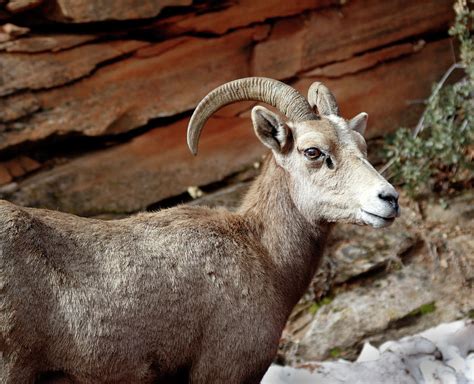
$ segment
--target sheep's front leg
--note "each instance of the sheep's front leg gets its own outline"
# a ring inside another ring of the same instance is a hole
[[[247,340],[245,350],[241,350],[238,345],[230,343],[224,346],[216,343],[204,353],[199,356],[198,361],[193,362],[190,374],[190,384],[222,384],[226,383],[247,384],[258,384],[264,376],[274,357],[274,347],[270,344],[267,349],[264,345],[255,345],[253,349],[247,346],[253,343],[251,340]]]
[[[244,358],[235,356],[236,360],[233,359],[224,361],[220,360],[218,356],[214,356],[213,359],[206,360],[200,359],[199,363],[193,366],[190,376],[190,384],[225,384],[229,383],[244,384],[259,384],[267,370],[271,362],[271,360],[262,364],[257,368],[248,365]]]
[[[11,356],[7,358],[5,355],[1,356],[0,369],[0,384],[33,384],[35,381],[36,371],[31,364],[31,360],[21,358],[17,356]]]

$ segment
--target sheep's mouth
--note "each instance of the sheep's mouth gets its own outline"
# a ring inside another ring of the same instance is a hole
[[[365,213],[371,216],[384,221],[389,222],[393,222],[395,220],[395,216],[388,217],[377,215],[373,213],[363,210],[361,210]]]

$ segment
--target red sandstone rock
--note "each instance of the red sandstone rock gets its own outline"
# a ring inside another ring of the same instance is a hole
[[[26,156],[20,156],[5,162],[0,163],[0,185],[6,184],[14,179],[25,175],[26,174],[38,169],[41,166],[38,162]]]
[[[40,163],[37,162],[37,161],[26,156],[21,156],[17,158],[19,159],[18,160],[25,173],[27,173],[31,172],[40,168]]]
[[[311,83],[316,80],[324,82],[334,93],[340,105],[341,114],[347,118],[352,117],[363,110],[369,114],[369,122],[366,136],[370,138],[383,135],[393,131],[402,126],[409,127],[415,125],[424,106],[419,103],[412,103],[416,100],[425,99],[430,93],[433,83],[439,80],[452,63],[450,38],[437,42],[429,43],[418,53],[402,59],[379,65],[371,70],[361,72],[335,79],[326,79],[321,77],[298,80],[294,86],[305,94]]]
[[[4,165],[11,175],[15,178],[22,176],[25,173],[23,168],[18,160],[17,161],[16,159],[5,162]]]
[[[166,52],[171,50],[184,43],[190,42],[193,39],[189,37],[178,37],[178,38],[167,40],[161,43],[155,44],[149,46],[141,49],[137,52],[135,56],[140,58],[144,58],[162,55]]]
[[[453,16],[452,1],[436,0],[405,1],[401,2],[391,1],[367,0],[363,5],[359,2],[350,2],[339,10],[333,9],[322,10],[291,19],[285,19],[276,23],[269,38],[255,47],[253,72],[255,75],[279,78],[289,78],[300,72],[328,63],[347,59],[354,55],[407,37],[438,30],[446,30]]]
[[[9,23],[7,23],[1,26],[0,27],[0,43],[4,43],[13,40],[19,36],[26,34],[29,32],[29,28],[22,27]]]
[[[0,66],[2,70],[0,74],[0,95],[4,96],[25,89],[33,90],[53,87],[67,83],[90,74],[99,63],[124,55],[148,44],[140,41],[119,41],[102,44],[91,44],[82,46],[75,49],[59,52],[55,54],[43,53],[33,55],[18,53],[13,54],[5,53],[0,53]]]
[[[10,196],[11,200],[21,204],[51,208],[83,215],[95,215],[103,213],[130,212],[140,210],[157,201],[185,192],[189,186],[201,185],[211,183],[239,170],[246,165],[260,158],[265,150],[255,136],[249,120],[238,118],[212,118],[206,125],[201,139],[198,157],[193,157],[186,146],[186,127],[189,119],[184,119],[167,127],[157,128],[144,134],[128,143],[85,156],[53,169],[34,176],[21,183],[18,192]]]
[[[31,114],[40,109],[40,105],[39,101],[33,93],[29,92],[20,95],[16,95],[6,98],[0,98],[0,122],[10,122],[26,116]]]
[[[255,161],[266,150],[255,138],[249,118],[223,117],[216,116],[206,125],[198,155],[195,159],[189,154],[185,141],[185,131],[188,119],[184,119],[172,125],[147,132],[128,143],[83,156],[66,164],[38,174],[20,183],[18,191],[8,197],[19,204],[49,207],[84,215],[119,212],[131,212],[142,209],[155,202],[185,192],[188,186],[206,184],[220,179]],[[405,124],[413,124],[418,117],[419,108],[408,104],[408,100],[424,98],[429,94],[431,83],[439,78],[450,64],[450,43],[447,39],[439,42],[427,44],[419,53],[385,64],[381,64],[369,71],[364,71],[335,80],[322,79],[335,93],[340,103],[343,116],[350,117],[362,111],[369,112],[369,137],[383,134]],[[295,86],[305,93],[313,79],[299,80]]]
[[[0,163],[0,185],[3,185],[8,183],[12,181],[13,179],[13,178],[10,174],[7,169],[4,165]]]
[[[0,30],[4,33],[5,33],[9,35],[13,38],[24,35],[30,31],[30,29],[26,27],[22,27],[11,23],[6,23],[0,27]]]
[[[157,16],[163,8],[171,6],[183,6],[190,5],[193,0],[123,0],[105,1],[83,0],[56,0],[48,3],[44,13],[49,19],[65,22],[79,23],[88,22],[94,22],[108,20],[127,20],[151,18]]]
[[[339,4],[339,0],[304,0],[292,1],[270,0],[261,1],[249,0],[241,0],[237,2],[228,4],[225,9],[219,11],[207,12],[192,13],[188,15],[182,15],[158,21],[154,26],[165,30],[165,33],[173,35],[188,32],[205,32],[209,33],[222,34],[236,28],[246,26],[252,23],[259,22],[278,17],[284,17],[294,15],[312,9],[317,9],[333,5]]]
[[[328,60],[341,59],[357,52],[413,34],[433,30],[444,24],[450,17],[450,5],[447,1],[437,2],[437,7],[428,6],[435,0],[422,0],[428,10],[421,12],[409,2],[403,7],[393,2],[377,2],[369,0],[364,8],[349,4],[343,7],[344,18],[334,8],[278,21],[269,38],[265,39],[269,30],[267,25],[239,30],[217,38],[181,37],[150,45],[134,41],[124,41],[89,44],[53,54],[0,54],[0,62],[6,70],[0,74],[0,94],[56,87],[55,89],[17,95],[0,101],[5,112],[0,112],[0,119],[6,122],[25,117],[13,127],[7,125],[0,134],[0,149],[27,141],[42,139],[52,134],[75,132],[93,136],[119,133],[135,129],[158,117],[169,116],[191,109],[212,88],[228,80],[251,75],[261,75],[278,78],[287,78]],[[354,72],[374,65],[380,61],[404,53],[396,50],[407,49],[390,47],[381,52],[375,51],[326,68],[326,73]],[[99,64],[111,59],[118,61],[105,66],[89,76]],[[295,10],[297,6],[286,4],[279,12]],[[390,23],[386,15],[393,14],[397,10],[399,15]],[[122,55],[135,51],[134,57],[118,60]],[[263,5],[255,5],[253,10],[266,9]],[[57,86],[75,81],[71,86]],[[324,34],[331,35],[331,42],[326,38]]]
[[[32,9],[40,5],[43,1],[44,0],[9,0],[5,7],[8,11],[13,13],[17,13]]]
[[[439,79],[451,62],[452,53],[448,40],[428,44],[424,47],[402,42],[429,33],[444,30],[452,17],[451,0],[442,0],[341,2],[334,0],[307,0],[287,2],[279,0],[257,1],[242,0],[236,3],[198,2],[186,9],[187,13],[151,21],[121,24],[125,28],[119,30],[109,24],[78,25],[69,30],[88,32],[101,30],[100,34],[35,35],[35,26],[31,32],[7,25],[3,30],[4,43],[0,45],[0,123],[0,150],[17,145],[19,158],[0,164],[0,185],[22,177],[1,193],[11,193],[11,199],[22,204],[42,206],[88,215],[110,212],[132,212],[169,197],[185,192],[188,186],[212,183],[254,161],[264,150],[255,138],[248,117],[253,102],[234,104],[218,112],[206,129],[200,155],[192,159],[185,146],[185,120],[147,132],[127,143],[79,156],[74,161],[66,158],[59,166],[56,157],[50,163],[53,168],[25,178],[41,166],[29,157],[20,157],[26,142],[41,150],[41,140],[49,136],[76,133],[85,136],[112,135],[130,131],[154,123],[153,119],[176,115],[191,109],[211,89],[229,80],[254,74],[291,80],[305,93],[311,81],[322,80],[333,89],[340,102],[343,115],[348,118],[364,109],[370,114],[368,137],[380,136],[402,125],[411,125],[417,120],[422,106],[408,101],[427,97],[433,81]],[[190,0],[165,1],[119,0],[108,4],[86,0],[55,0],[41,5],[35,12],[43,12],[46,17],[64,22],[82,22],[141,18],[157,15],[165,5],[191,4]],[[156,43],[128,40],[127,33],[135,38],[156,39]],[[28,0],[14,0],[9,3],[26,4]],[[325,7],[336,2],[339,6]]]
[[[152,118],[170,116],[193,108],[206,93],[222,83],[241,77],[250,76],[249,65],[254,34],[262,28],[256,27],[237,31],[216,39],[190,38],[169,50],[163,51],[158,47],[162,44],[169,46],[169,41],[148,47],[134,56],[109,65],[96,71],[92,76],[65,87],[34,93],[42,110],[35,113],[25,122],[25,128],[0,133],[0,149],[29,140],[36,140],[44,138],[54,133],[80,132],[92,136],[125,132],[146,124]],[[23,88],[31,83],[37,85],[42,76],[46,76],[43,71],[34,76],[18,79]],[[6,107],[10,110],[19,110],[11,104],[20,102],[21,98],[10,103],[6,100]],[[51,84],[51,76],[47,76],[43,83]],[[155,48],[158,56],[150,55]],[[80,73],[76,68],[73,73]]]
[[[289,78],[303,69],[302,64],[303,57],[307,54],[308,46],[316,42],[307,39],[308,27],[307,16],[304,15],[283,20],[276,23],[269,38],[256,46],[254,51],[253,66],[252,70],[255,75],[281,79]]]
[[[57,35],[37,36],[27,37],[0,44],[0,50],[4,50],[8,52],[33,53],[48,51],[56,52],[64,49],[68,49],[73,47],[93,40],[98,37],[94,35],[80,34],[82,35]]]
[[[336,78],[366,70],[375,66],[380,63],[389,61],[400,57],[418,52],[424,47],[425,43],[424,41],[420,41],[415,44],[408,43],[396,45],[385,48],[355,57],[345,61],[339,62],[322,67],[317,68],[301,74],[300,77],[319,77]]]

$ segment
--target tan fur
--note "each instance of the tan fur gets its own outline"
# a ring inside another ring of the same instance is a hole
[[[391,221],[364,217],[361,208],[392,219],[397,213],[378,197],[381,190],[392,192],[393,188],[366,163],[364,138],[340,122],[324,119],[285,125],[273,115],[272,122],[279,125],[277,137],[270,136],[260,113],[272,113],[258,108],[253,116],[256,129],[263,143],[272,149],[259,176],[236,213],[215,209],[182,206],[114,221],[93,220],[53,211],[19,207],[5,201],[0,202],[0,344],[2,355],[0,378],[2,384],[30,384],[46,373],[59,372],[71,382],[83,384],[175,382],[210,383],[258,383],[275,355],[281,333],[290,312],[307,287],[319,263],[332,222],[343,221],[377,226],[388,225]],[[319,146],[332,158],[334,167],[324,161],[308,161],[302,152],[309,146]]]

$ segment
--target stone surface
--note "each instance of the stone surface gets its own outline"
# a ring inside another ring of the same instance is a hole
[[[157,21],[157,27],[171,35],[192,32],[201,32],[218,34],[222,34],[236,28],[278,17],[285,17],[311,10],[339,4],[339,0],[306,0],[292,1],[270,0],[261,1],[245,0],[241,0],[235,3],[230,3],[221,5],[222,9],[218,9],[211,12],[206,12],[202,10],[198,13],[188,14]]]
[[[151,18],[157,16],[163,8],[173,6],[186,6],[191,4],[193,0],[116,0],[112,1],[104,0],[56,0],[48,3],[43,12],[49,19],[64,22],[80,23],[89,22],[94,22],[108,20],[127,20]]]
[[[0,166],[0,185],[3,185],[8,183],[12,181],[13,179],[12,175],[10,173],[6,167],[2,166]]]
[[[186,38],[170,48],[170,43],[155,57],[152,45],[136,52],[136,56],[99,69],[95,75],[69,86],[42,92],[27,93],[4,98],[0,118],[5,124],[3,133],[0,125],[1,146],[5,147],[16,143],[43,138],[51,134],[78,131],[88,135],[100,135],[124,132],[145,124],[153,117],[170,115],[190,108],[213,87],[227,80],[248,75],[248,58],[250,53],[246,47],[252,41],[255,30],[243,30],[210,41],[208,46],[202,44],[201,39]],[[449,65],[450,41],[444,40],[439,42],[426,44],[420,52],[337,80],[329,79],[324,80],[339,98],[343,115],[348,117],[364,110],[370,114],[369,136],[375,136],[394,129],[401,123],[417,119],[416,108],[407,106],[408,98],[420,98],[429,91],[431,84]],[[38,176],[30,183],[21,183],[12,198],[23,204],[61,207],[65,210],[90,215],[120,211],[124,206],[124,212],[131,212],[185,191],[181,182],[176,186],[156,185],[153,193],[140,191],[141,185],[149,185],[158,174],[142,172],[133,197],[121,197],[122,202],[112,202],[115,188],[118,196],[122,196],[120,184],[108,177],[105,183],[111,194],[103,197],[104,191],[90,190],[86,200],[81,199],[73,204],[74,195],[66,190],[70,184],[59,181],[65,178],[82,185],[80,179],[91,176],[89,172],[65,165],[67,172],[60,168]],[[121,157],[108,157],[105,165],[99,153],[84,157],[84,164],[93,161],[98,172],[102,174],[117,172],[121,167],[112,164]],[[170,68],[171,63],[179,63],[193,50],[206,51],[215,54],[212,68],[205,56],[190,63],[185,61],[180,67]],[[230,106],[215,117],[227,118],[251,107],[252,103],[243,103]],[[185,84],[194,92],[187,92],[177,98],[174,91],[177,83]],[[305,77],[295,84],[303,93],[314,79]],[[222,49],[227,43],[234,47],[237,42],[243,49],[230,52]],[[166,161],[159,157],[157,145],[155,166],[157,170],[162,166],[157,160]],[[246,134],[250,142],[257,143],[249,127]],[[244,120],[250,128],[250,121],[245,118],[222,120],[231,122]],[[205,178],[195,185],[210,183],[215,180]],[[425,89],[420,89],[421,78],[426,79]],[[131,184],[135,174],[137,168],[128,176]],[[85,182],[82,188],[93,187],[94,183]],[[175,145],[184,145],[184,134]],[[146,134],[136,140],[141,143],[148,138]],[[245,161],[242,156],[237,162],[241,167]],[[255,157],[249,156],[246,164],[251,164]],[[86,172],[87,176],[73,175],[77,172]],[[201,76],[194,76],[197,67]],[[222,141],[221,145],[228,147],[229,143]],[[361,269],[371,266],[360,264]]]
[[[19,36],[27,34],[29,32],[29,28],[18,26],[14,24],[8,23],[1,25],[0,28],[0,43],[4,43],[15,39]]]
[[[151,45],[131,57],[106,66],[95,71],[93,76],[75,82],[68,86],[35,93],[35,97],[42,110],[34,114],[25,121],[20,129],[8,129],[0,135],[0,149],[29,140],[38,140],[55,133],[61,134],[77,132],[90,136],[113,134],[128,131],[146,124],[152,118],[170,116],[193,108],[202,97],[215,87],[227,81],[249,75],[249,60],[255,33],[262,29],[258,27],[236,31],[217,39],[187,38],[172,49],[161,52],[155,56],[150,54]],[[45,68],[36,76],[26,76],[32,69],[27,70],[26,66],[22,66],[18,69],[24,76],[16,72],[3,74],[5,83],[0,89],[4,93],[20,88],[47,86],[65,81],[64,77],[75,78],[91,71],[97,60],[94,55],[84,57],[84,65],[78,68],[80,62],[74,66],[69,66],[65,73],[58,71],[57,76],[50,75],[54,68]],[[22,102],[20,97],[4,101],[8,110],[19,110],[13,104]],[[78,54],[75,49],[57,53],[65,55]],[[109,55],[124,54],[123,50],[119,52],[112,47]],[[14,55],[9,54],[7,62],[17,62]],[[102,57],[106,55],[99,50],[96,54]],[[88,45],[81,47],[84,55]],[[138,43],[128,42],[135,48]],[[41,65],[36,61],[31,65],[36,66]],[[161,44],[166,44],[169,48],[169,41]],[[176,91],[185,88],[184,92]]]
[[[26,116],[31,114],[40,109],[40,103],[38,99],[34,94],[30,92],[26,92],[19,95],[12,96],[8,98],[0,98],[0,122],[10,122]],[[0,132],[6,130],[6,126],[0,126]]]
[[[48,88],[68,83],[88,75],[96,68],[99,63],[124,55],[149,44],[137,41],[119,41],[99,45],[93,44],[85,45],[75,49],[53,54],[48,53],[32,55],[18,53],[12,54],[0,53],[0,65],[3,69],[0,75],[0,97],[26,89],[33,90]]]
[[[0,162],[0,185],[6,184],[12,181],[13,179],[21,177],[27,174],[40,168],[40,163],[28,157],[24,156],[20,156],[15,158],[8,161]]]
[[[236,5],[201,4],[192,12],[158,20],[143,28],[142,33],[157,33],[161,40],[174,27],[185,33],[226,34],[218,38],[182,36],[152,44],[141,41],[107,41],[110,37],[102,34],[98,42],[90,43],[97,37],[93,34],[31,35],[6,42],[1,47],[0,64],[4,70],[0,73],[0,120],[0,150],[23,143],[41,140],[53,135],[77,134],[88,136],[112,135],[130,131],[145,125],[152,119],[175,115],[191,109],[211,88],[234,78],[260,74],[279,78],[292,76],[309,77],[295,82],[305,93],[310,80],[339,77],[333,84],[343,105],[342,112],[358,113],[360,109],[370,109],[369,137],[373,137],[414,121],[414,115],[420,111],[419,104],[405,109],[407,97],[423,98],[428,94],[432,80],[437,79],[449,64],[451,50],[445,45],[437,51],[425,48],[418,54],[411,56],[418,48],[410,44],[385,45],[414,34],[421,34],[444,28],[451,15],[447,0],[432,6],[432,0],[423,0],[428,11],[422,13],[410,3],[368,1],[363,7],[351,2],[335,8],[333,0],[290,2],[272,0],[268,2],[243,2]],[[56,5],[79,15],[86,11],[85,2],[58,1]],[[250,104],[233,106],[217,115],[223,116],[247,116]],[[142,12],[124,0],[116,5],[116,12]],[[389,77],[397,87],[381,85],[380,79],[389,65],[391,73]],[[269,23],[228,32],[236,28],[277,17],[274,27]],[[102,4],[100,12],[108,12],[109,5],[99,2],[86,10],[92,13]],[[386,93],[395,103],[389,107],[382,105]],[[388,23],[386,15],[395,13],[400,16]],[[165,4],[161,2],[148,2],[145,8]],[[320,67],[326,61],[346,60]],[[324,37],[333,30],[330,44]],[[405,85],[399,78],[412,77]],[[364,87],[354,87],[360,82],[366,82]],[[186,92],[175,92],[185,86]],[[359,55],[369,48],[369,53]]]
[[[265,41],[257,45],[254,56],[253,74],[277,78],[289,78],[300,72],[331,62],[345,60],[356,54],[411,36],[439,30],[446,30],[453,16],[451,1],[425,0],[415,2],[409,1],[404,2],[368,0],[362,6],[357,2],[350,1],[340,9],[328,9],[310,13],[277,22],[272,30],[271,36]]]
[[[369,272],[387,268],[392,264],[397,264],[403,262],[402,258],[405,253],[416,245],[419,240],[416,234],[411,232],[409,227],[404,223],[396,222],[393,226],[387,229],[379,231],[369,228],[350,225],[341,225],[336,228],[331,241],[335,244],[327,249],[327,254],[333,264],[334,272],[335,276],[333,282],[335,284],[340,284]],[[360,241],[361,237],[365,241]]]
[[[438,271],[442,273],[450,268],[454,268],[460,275],[465,284],[474,286],[474,240],[472,235],[474,232],[474,194],[471,190],[470,192],[446,199],[447,206],[441,204],[435,199],[425,202],[422,207],[426,222],[424,228],[426,241],[430,242],[430,255]]]
[[[192,108],[210,89],[228,80],[250,75],[249,62],[251,52],[248,47],[254,41],[255,29],[245,29],[214,40],[180,38],[155,45],[149,45],[137,51],[135,56],[101,68],[94,75],[65,87],[33,93],[26,93],[1,100],[3,115],[13,116],[2,121],[11,121],[22,117],[22,111],[29,118],[19,124],[5,126],[1,134],[0,149],[29,140],[38,140],[54,133],[80,132],[92,136],[125,132],[146,124],[152,117],[169,116]],[[391,130],[400,125],[408,125],[418,117],[419,105],[406,106],[409,99],[422,98],[430,91],[432,81],[438,79],[450,64],[450,41],[427,44],[418,54],[378,66],[371,71],[365,71],[335,80],[328,79],[326,82],[334,91],[341,104],[341,110],[347,118],[365,109],[370,115],[369,138]],[[72,57],[89,52],[96,52],[62,71],[67,62],[55,61],[49,54],[41,54],[37,60],[31,60],[29,66],[21,65],[15,72],[4,72],[4,84],[0,88],[4,94],[19,89],[54,86],[87,75],[99,62],[137,48],[139,42],[119,42],[126,45],[118,50],[116,46],[107,46],[99,53],[87,45],[58,53]],[[313,79],[308,78],[296,82],[295,86],[305,93]],[[178,83],[190,90],[176,98],[175,88]],[[12,68],[19,62],[15,55],[5,54]],[[37,67],[41,75],[28,76],[31,70]],[[191,62],[185,59],[198,53],[198,57]],[[42,63],[41,55],[49,58]],[[211,64],[206,57],[214,56]],[[383,95],[393,102],[387,103]]]
[[[298,355],[303,356],[305,360],[318,360],[325,359],[331,356],[331,351],[337,350],[342,352],[354,346],[372,334],[383,332],[390,324],[399,319],[405,318],[422,306],[436,301],[438,297],[437,293],[433,288],[430,275],[420,266],[410,266],[404,268],[376,281],[340,294],[335,297],[333,301],[318,310],[307,331],[302,335],[298,345]]]
[[[17,13],[32,9],[38,6],[43,3],[43,0],[9,0],[7,4],[5,6],[8,11],[13,13]]]
[[[416,123],[423,108],[423,106],[412,101],[423,99],[429,94],[433,83],[439,80],[452,63],[450,53],[452,49],[450,39],[445,39],[440,41],[426,44],[418,53],[393,61],[378,66],[369,71],[364,71],[335,79],[318,77],[299,80],[293,85],[304,94],[314,80],[323,81],[334,93],[339,103],[341,114],[349,119],[362,111],[369,113],[368,127],[365,136],[369,138],[377,137],[392,131],[401,126],[409,127]]]
[[[168,126],[154,129],[128,143],[85,156],[31,177],[20,183],[16,191],[6,197],[10,200],[23,205],[44,207],[88,216],[109,213],[135,212],[163,199],[186,192],[189,186],[203,185],[222,179],[228,175],[240,170],[248,164],[260,159],[265,150],[255,136],[248,119],[236,118],[212,118],[208,122],[202,136],[198,156],[194,157],[190,154],[185,141],[188,119],[184,119]]]
[[[0,44],[0,50],[4,50],[8,52],[27,53],[35,53],[49,51],[55,52],[89,42],[97,38],[95,35],[85,34],[76,35],[72,34],[56,34],[54,35],[49,35],[26,37]]]
[[[316,68],[307,72],[301,74],[302,77],[313,77],[336,78],[366,70],[376,66],[381,63],[385,62],[420,51],[424,47],[425,43],[422,39],[418,42],[413,44],[409,43],[395,45],[375,51],[360,55],[341,62],[338,62],[321,67]]]
[[[431,222],[440,223],[448,223],[455,226],[472,226],[474,217],[474,191],[469,193],[465,193],[459,196],[449,199],[446,206],[442,206],[436,200],[432,200],[425,202],[423,209],[426,219]]]

